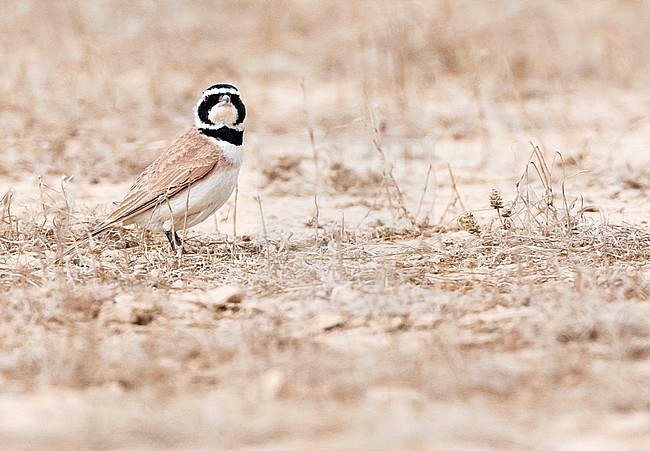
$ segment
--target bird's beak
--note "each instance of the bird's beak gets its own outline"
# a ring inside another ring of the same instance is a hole
[[[219,102],[220,105],[222,105],[230,102],[230,96],[226,94],[224,94],[221,98]]]

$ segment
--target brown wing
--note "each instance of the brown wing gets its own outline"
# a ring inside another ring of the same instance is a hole
[[[216,167],[224,167],[233,164],[224,157],[220,149],[193,126],[176,141],[158,158],[142,172],[117,208],[108,217],[103,225],[114,224],[128,219],[160,203],[198,181]]]
[[[115,224],[126,220],[160,203],[198,181],[216,167],[226,169],[233,164],[222,154],[220,149],[194,127],[192,127],[169,147],[166,151],[142,172],[118,207],[100,224],[90,232],[89,236],[96,236]],[[88,240],[87,236],[64,251],[63,256],[70,254],[80,245]],[[61,261],[60,257],[57,262]]]

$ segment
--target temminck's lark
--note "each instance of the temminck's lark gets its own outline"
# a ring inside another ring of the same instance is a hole
[[[205,220],[226,202],[235,188],[242,163],[243,125],[246,115],[246,110],[237,88],[229,84],[216,84],[204,91],[194,111],[195,124],[169,147],[140,174],[124,198],[114,211],[91,231],[87,237],[67,250],[64,255],[69,254],[80,244],[116,225],[138,224],[149,229],[164,231],[173,249],[178,250],[182,243],[176,231],[191,227]]]

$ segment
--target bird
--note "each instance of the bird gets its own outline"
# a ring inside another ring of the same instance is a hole
[[[231,195],[237,183],[243,157],[243,139],[246,110],[239,91],[233,84],[220,83],[211,86],[203,92],[194,109],[194,124],[172,144],[139,175],[123,199],[111,213],[82,239],[66,250],[60,260],[93,237],[102,233],[114,226],[136,224],[155,231],[163,230],[174,252],[183,252],[182,243],[177,231],[189,228],[202,222],[224,205]]]

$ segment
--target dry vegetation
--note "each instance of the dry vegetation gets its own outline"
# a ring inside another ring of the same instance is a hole
[[[0,444],[15,448],[168,448],[185,447],[309,449],[459,449],[463,448],[570,449],[644,449],[650,444],[650,200],[650,85],[650,5],[642,1],[404,1],[130,2],[5,2],[0,20],[0,110],[0,187],[5,193],[0,204]],[[140,170],[191,123],[191,110],[201,89],[221,80],[237,84],[249,109],[245,156],[236,211],[234,199],[211,220],[187,234],[193,253],[178,257],[169,252],[163,235],[137,229],[115,228],[80,250],[74,261],[54,264],[63,246],[102,218]]]

